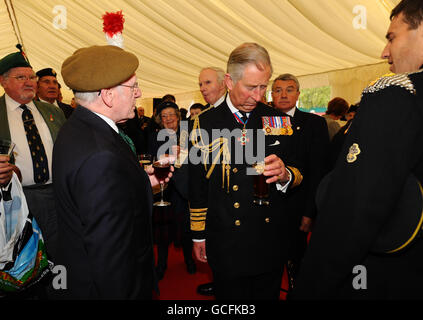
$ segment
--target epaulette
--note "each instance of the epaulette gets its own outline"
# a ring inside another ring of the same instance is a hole
[[[372,82],[368,87],[363,90],[363,94],[374,93],[389,87],[395,86],[404,88],[412,94],[415,94],[416,92],[414,85],[409,76],[411,73],[395,74],[391,73],[383,76],[380,78]],[[417,72],[423,72],[421,70]],[[417,73],[416,71],[412,73]]]

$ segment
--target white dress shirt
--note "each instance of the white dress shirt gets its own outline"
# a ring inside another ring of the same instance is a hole
[[[6,108],[11,139],[16,145],[14,151],[15,161],[15,165],[19,168],[22,175],[22,186],[35,185],[32,159],[22,119],[23,110],[18,106],[22,105],[5,94]],[[44,119],[32,101],[26,104],[27,108],[32,112],[35,123],[37,127],[44,146],[48,162],[49,172],[49,179],[46,183],[52,183],[52,160],[53,140],[49,129]]]

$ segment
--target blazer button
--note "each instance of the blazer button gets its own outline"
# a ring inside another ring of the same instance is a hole
[[[236,220],[235,223],[236,226],[240,226],[241,223],[240,220]]]
[[[240,206],[241,205],[237,202],[234,203],[234,208],[238,209]]]
[[[266,217],[265,220],[266,223],[269,223],[270,222],[270,218]]]
[[[238,171],[237,167],[236,169],[235,167],[233,170],[233,173],[237,173]]]
[[[233,191],[238,191],[239,189],[238,185],[233,185]]]

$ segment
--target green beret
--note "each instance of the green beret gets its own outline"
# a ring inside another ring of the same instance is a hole
[[[46,69],[42,69],[37,72],[36,71],[36,75],[39,77],[37,78],[41,78],[45,76],[50,76],[57,77],[57,75],[56,71],[51,68],[44,68]]]
[[[0,60],[0,75],[1,75],[13,68],[20,67],[28,67],[32,68],[31,66],[24,56],[21,52],[16,52],[8,55],[4,57]]]
[[[135,55],[124,50],[116,46],[107,45],[105,46],[93,46],[79,49],[75,52],[63,62],[61,70],[62,76],[67,86],[73,90],[79,92],[92,92],[113,87],[129,79],[137,70],[139,63],[138,59]]]

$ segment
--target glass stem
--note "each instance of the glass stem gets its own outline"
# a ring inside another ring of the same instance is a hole
[[[164,184],[165,183],[160,182],[160,186],[161,198],[161,202],[164,202],[163,198]]]

